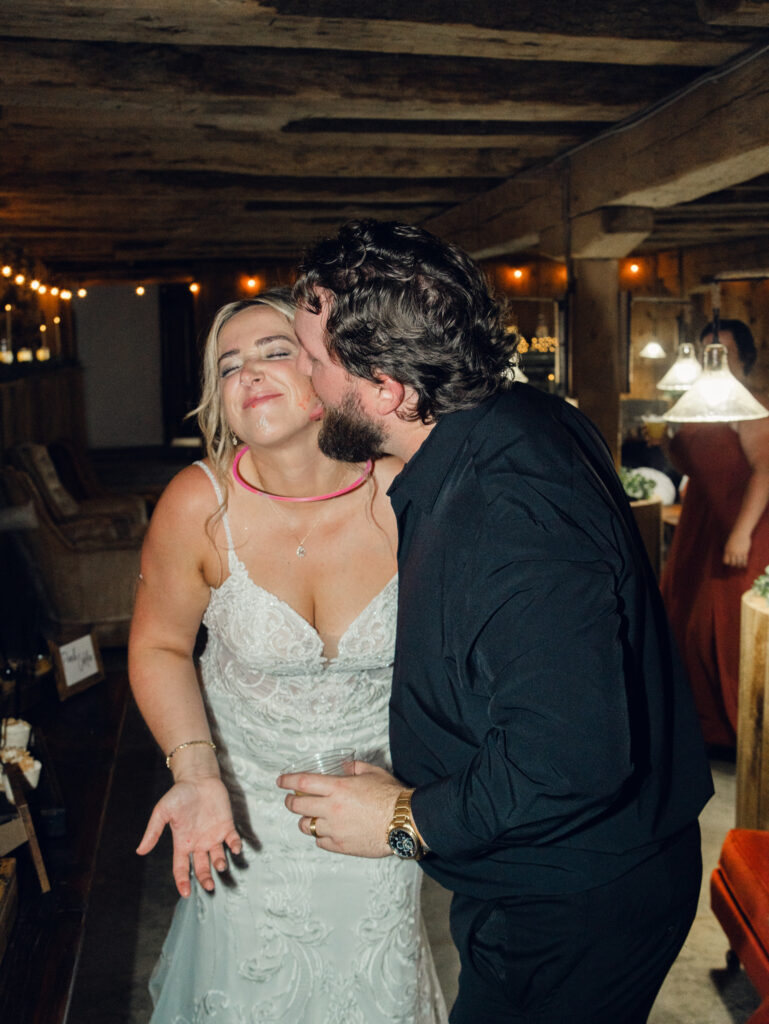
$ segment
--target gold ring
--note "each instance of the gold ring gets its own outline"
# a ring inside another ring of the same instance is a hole
[[[311,817],[309,824],[309,829],[310,833],[313,837],[313,838],[317,839],[316,825],[317,819],[316,817]]]

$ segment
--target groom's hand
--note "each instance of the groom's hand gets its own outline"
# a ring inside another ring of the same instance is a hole
[[[331,852],[374,858],[392,854],[387,842],[387,830],[393,816],[395,803],[404,786],[384,769],[364,762],[354,762],[354,774],[342,776],[320,775],[304,773],[281,775],[277,781],[278,787],[294,791],[285,798],[286,808],[300,816],[299,829],[312,839],[311,823],[314,818],[315,840],[318,847]]]

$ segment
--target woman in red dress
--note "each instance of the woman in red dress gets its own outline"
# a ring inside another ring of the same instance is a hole
[[[689,475],[681,514],[660,585],[676,638],[688,670],[706,741],[709,745],[733,748],[736,742],[741,597],[769,562],[769,418],[735,423],[685,424],[677,431],[670,445],[670,457],[680,471]],[[720,320],[717,339],[727,348],[730,371],[744,384],[756,358],[756,349],[750,329],[740,320]],[[712,325],[707,326],[701,336],[705,345],[713,342]],[[761,395],[754,396],[764,404],[768,404]]]

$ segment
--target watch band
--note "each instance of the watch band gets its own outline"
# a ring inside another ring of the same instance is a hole
[[[413,790],[403,790],[399,795],[396,801],[393,817],[387,831],[387,838],[388,844],[394,853],[404,859],[420,859],[427,850],[425,845],[413,820],[411,812],[411,797]]]

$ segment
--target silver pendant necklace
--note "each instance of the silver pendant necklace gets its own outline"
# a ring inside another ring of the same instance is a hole
[[[295,553],[298,558],[304,558],[308,552],[304,546],[305,542],[322,518],[325,508],[323,505],[314,519],[304,536],[299,539],[295,533],[288,519],[274,502],[270,502],[270,506],[274,511],[283,521],[294,538],[298,540],[298,545]]]
[[[277,516],[281,519],[288,529],[290,533],[298,542],[295,552],[296,556],[301,559],[306,557],[307,551],[304,545],[307,539],[319,523],[322,517],[326,507],[326,501],[323,502],[318,513],[314,518],[309,528],[302,538],[298,538],[294,530],[290,521],[275,500],[269,500],[269,504]],[[355,481],[353,487],[357,487],[361,483],[370,476],[371,464],[367,464],[366,472],[360,479]],[[330,494],[321,496],[325,499],[332,499],[346,492],[335,487]],[[243,482],[236,471],[235,479],[249,490],[256,490]],[[273,497],[263,490],[255,492],[269,499]],[[340,481],[344,478],[347,468],[343,466],[340,477]],[[235,465],[233,470],[237,471],[237,465]],[[349,487],[347,490],[354,489]]]

